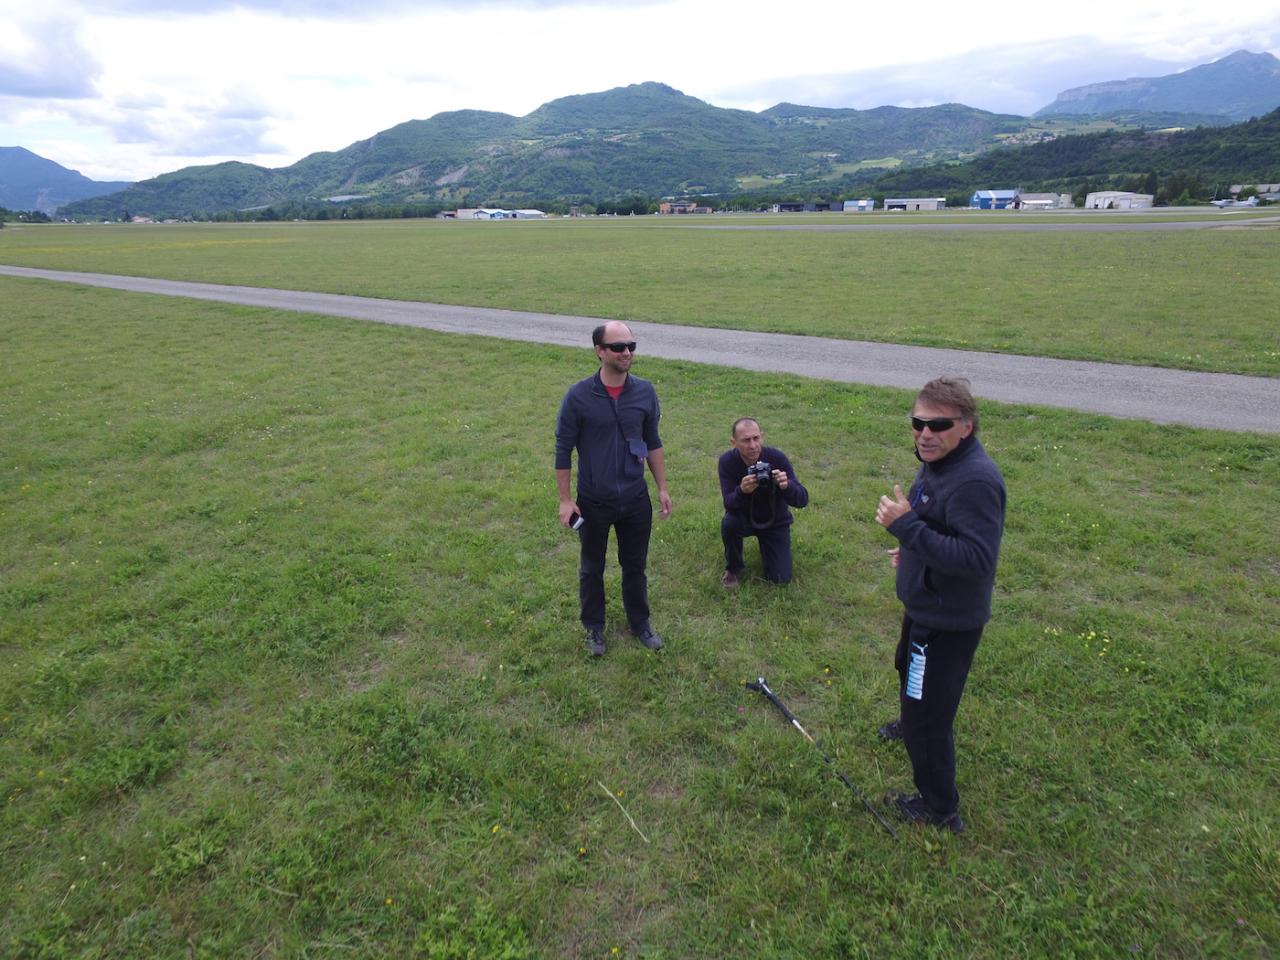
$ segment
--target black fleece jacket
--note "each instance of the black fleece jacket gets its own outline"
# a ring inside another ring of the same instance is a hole
[[[899,542],[901,549],[897,571],[897,594],[908,616],[915,622],[932,629],[955,631],[976,629],[989,621],[992,595],[1006,509],[1006,491],[1002,475],[975,435],[968,437],[941,461],[922,463],[908,495],[913,509],[892,523],[887,529]]]
[[[764,445],[759,458],[775,469],[781,470],[788,475],[788,486],[785,491],[771,485],[763,489],[758,488],[754,494],[746,495],[741,492],[740,484],[747,471],[747,467],[738,451],[732,448],[724,453],[718,461],[718,474],[725,511],[741,515],[748,523],[772,516],[774,522],[768,526],[784,526],[792,524],[795,520],[789,508],[804,508],[809,502],[808,490],[798,481],[791,463],[782,450]]]

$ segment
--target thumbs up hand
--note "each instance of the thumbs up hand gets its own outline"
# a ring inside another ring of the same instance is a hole
[[[911,511],[911,505],[904,494],[899,484],[895,484],[893,490],[893,499],[886,495],[880,497],[875,516],[876,521],[886,528],[903,515]]]

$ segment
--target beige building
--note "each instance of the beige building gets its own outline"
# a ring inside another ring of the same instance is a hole
[[[1043,209],[1066,209],[1073,208],[1074,204],[1070,194],[1039,193],[1020,193],[1018,198],[1017,205],[1020,209],[1036,210]]]
[[[1154,206],[1154,195],[1140,194],[1123,191],[1100,191],[1088,194],[1084,205],[1086,209],[1113,209],[1117,210],[1148,209]]]
[[[695,200],[680,200],[678,201],[662,201],[659,206],[659,213],[663,215],[706,214],[713,212],[710,207],[699,205]]]
[[[934,211],[944,209],[946,205],[946,197],[936,197],[934,198],[886,198],[884,202],[884,211]]]

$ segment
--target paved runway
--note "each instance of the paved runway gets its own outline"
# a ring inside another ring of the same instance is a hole
[[[629,324],[645,355],[847,382],[915,389],[933,377],[944,373],[969,377],[978,396],[999,401],[1076,409],[1120,417],[1236,431],[1280,433],[1280,379],[821,338],[636,322]],[[450,332],[588,348],[590,329],[601,320],[593,318],[295,291],[48,270],[0,265],[1,275],[66,282],[122,290],[334,316]]]

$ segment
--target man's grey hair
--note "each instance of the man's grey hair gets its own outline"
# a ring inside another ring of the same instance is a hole
[[[961,417],[971,421],[975,435],[978,429],[978,420],[977,403],[970,390],[970,382],[967,378],[943,376],[930,381],[920,391],[916,398],[917,402],[923,402],[935,406],[946,406],[956,409]]]

